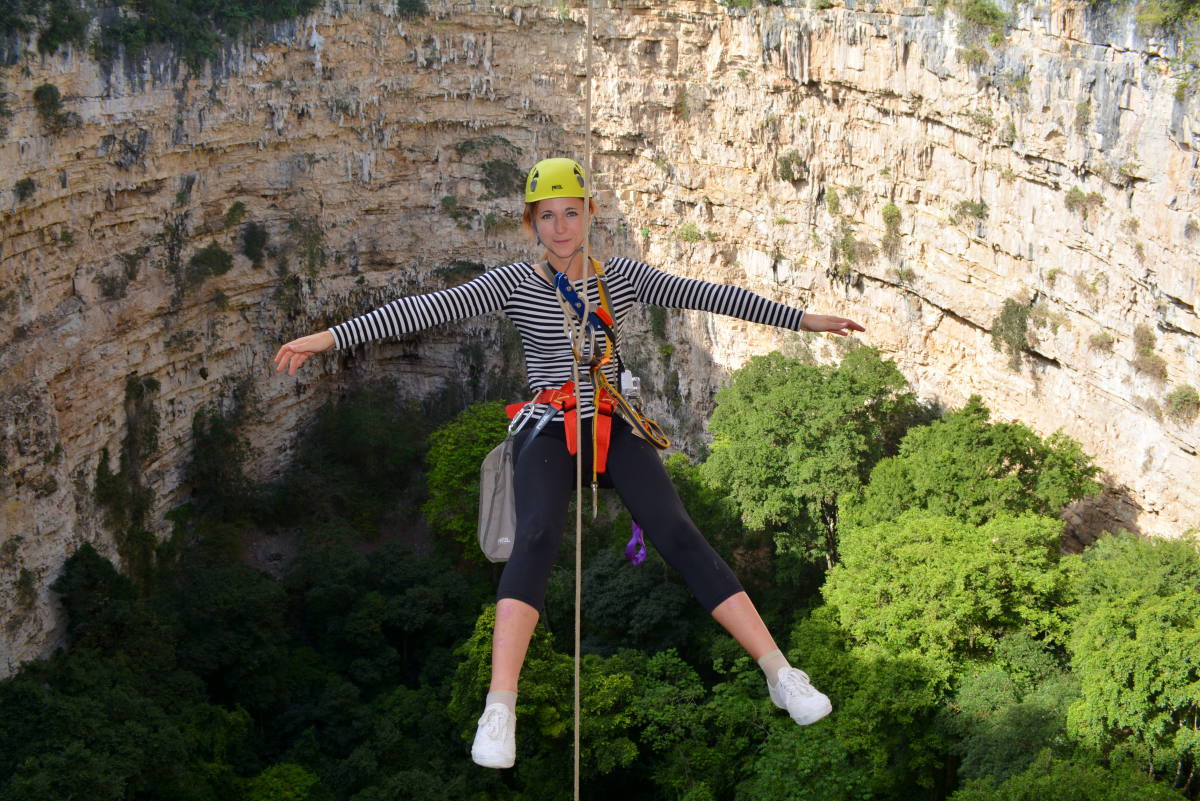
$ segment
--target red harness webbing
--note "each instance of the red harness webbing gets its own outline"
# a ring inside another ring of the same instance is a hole
[[[594,404],[596,413],[593,419],[594,441],[593,476],[606,472],[608,451],[611,439],[612,415],[616,405],[609,392],[600,386]],[[574,383],[569,381],[559,388],[543,389],[530,403],[550,405],[563,412],[563,420],[567,449],[572,456],[578,452],[576,425],[577,403]],[[511,419],[527,405],[525,402],[506,405],[506,414]]]

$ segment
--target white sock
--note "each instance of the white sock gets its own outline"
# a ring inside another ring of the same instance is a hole
[[[765,675],[769,686],[774,687],[777,683],[777,678],[779,670],[790,666],[789,662],[780,649],[775,649],[759,658],[757,661]]]
[[[515,704],[518,693],[511,691],[490,691],[487,695],[485,702],[485,708],[495,703],[501,703],[508,707],[509,711],[515,713]]]

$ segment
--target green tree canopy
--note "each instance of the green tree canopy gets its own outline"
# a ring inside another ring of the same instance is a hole
[[[860,497],[844,496],[844,521],[862,526],[895,519],[907,510],[917,508],[979,524],[1001,513],[1019,514],[1026,512],[1049,516],[1057,514],[1069,502],[1098,493],[1100,486],[1094,479],[1099,471],[1074,440],[1058,432],[1044,440],[1022,423],[990,423],[990,413],[978,396],[972,396],[966,406],[927,426],[914,427],[903,436],[897,456],[883,459],[875,466]]]
[[[940,667],[947,679],[961,673],[967,662],[989,657],[999,638],[1009,631],[1020,630],[1057,637],[1062,635],[1063,623],[1058,607],[1065,592],[1065,578],[1058,565],[1062,521],[1030,515],[1015,517],[1004,514],[978,527],[954,518],[912,510],[893,522],[843,532],[842,562],[831,571],[822,591],[827,602],[838,609],[840,621],[855,643],[874,645],[893,655],[912,654]]]
[[[1184,797],[1163,784],[1157,783],[1143,773],[1126,766],[1109,768],[1086,761],[1056,759],[1048,752],[1044,752],[1025,771],[1004,781],[998,785],[986,779],[973,780],[949,797],[951,801],[1074,801],[1182,801]]]
[[[961,681],[952,700],[939,715],[938,727],[946,733],[952,752],[959,756],[958,773],[960,779],[988,778],[996,782],[1024,772],[1041,752],[1047,749],[1057,758],[1075,757],[1075,745],[1068,735],[1066,724],[1067,710],[1079,694],[1078,681],[1060,663],[1058,655],[1024,632],[1014,632],[999,640],[991,661],[981,665]]]
[[[1069,643],[1072,667],[1081,682],[1081,697],[1070,709],[1070,723],[1088,744],[1131,757],[1173,775],[1189,776],[1200,755],[1200,610],[1200,557],[1195,540],[1144,539],[1127,534],[1103,538],[1079,556],[1068,560],[1077,612]]]
[[[837,499],[861,488],[875,463],[881,458],[898,421],[910,418],[915,402],[900,371],[871,347],[852,350],[837,367],[807,364],[776,353],[753,358],[732,376],[731,384],[717,394],[717,407],[711,418],[712,452],[702,467],[707,480],[725,489],[750,528],[776,527],[780,551],[822,552],[832,561],[837,560]]]
[[[319,782],[319,778],[310,771],[299,765],[287,763],[279,763],[269,767],[257,776],[244,782],[242,789],[242,801],[307,801],[310,797],[310,792]]]
[[[377,537],[381,520],[387,515],[412,515],[419,507],[422,488],[420,478],[421,458],[425,451],[429,422],[416,405],[400,401],[395,387],[384,383],[359,389],[340,403],[327,403],[319,410],[315,423],[300,444],[296,458],[286,478],[275,490],[269,523],[311,526],[314,522],[329,521],[352,525],[365,539]]]
[[[806,670],[816,686],[832,698],[834,709],[828,720],[802,729],[802,741],[810,743],[815,753],[801,761],[793,770],[820,774],[822,761],[842,752],[845,756],[844,766],[825,788],[829,798],[873,798],[912,801],[934,797],[931,777],[940,773],[947,742],[932,724],[944,696],[944,682],[925,660],[911,654],[893,655],[878,648],[856,645],[838,620],[838,610],[826,605],[798,617],[790,635],[792,646],[788,652],[791,663]],[[822,797],[795,790],[794,798]],[[753,784],[762,786],[772,779],[755,777]],[[818,738],[834,738],[836,743],[817,744]],[[784,741],[797,742],[794,732]]]
[[[430,447],[426,456],[428,499],[422,508],[423,513],[435,530],[449,535],[462,546],[462,553],[478,563],[486,561],[477,544],[479,480],[480,465],[486,455],[505,438],[508,424],[502,404],[495,401],[470,405],[451,421],[430,435]]]

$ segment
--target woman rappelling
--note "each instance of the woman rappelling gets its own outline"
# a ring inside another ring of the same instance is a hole
[[[620,397],[618,362],[609,352],[588,352],[564,330],[564,316],[583,333],[596,316],[595,326],[618,355],[621,324],[636,303],[707,311],[797,331],[825,332],[843,336],[865,328],[845,317],[810,313],[768,300],[747,290],[669,275],[634,259],[614,257],[601,264],[586,257],[587,221],[596,209],[584,169],[571,159],[556,158],[540,161],[527,175],[523,224],[545,250],[543,263],[518,262],[495,268],[458,287],[393,301],[369,313],[283,345],[273,359],[277,370],[292,374],[314,354],[497,311],[504,312],[520,331],[533,407],[549,424],[522,429],[515,446],[516,537],[498,586],[490,687],[472,748],[472,759],[484,767],[507,768],[514,764],[518,678],[543,604],[548,578],[560,546],[571,492],[576,482],[576,450],[597,480],[614,488],[649,541],[682,576],[694,596],[759,664],[765,675],[771,700],[801,726],[813,723],[831,712],[830,700],[812,686],[806,673],[789,665],[739,581],[690,520],[656,450],[654,426]],[[594,380],[573,382],[573,372],[582,357]]]

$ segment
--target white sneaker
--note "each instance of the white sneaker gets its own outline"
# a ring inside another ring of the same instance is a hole
[[[499,769],[512,767],[515,762],[515,736],[516,716],[504,703],[493,703],[487,707],[478,722],[478,726],[471,752],[473,761],[480,766]]]
[[[829,698],[815,689],[812,685],[807,674],[799,669],[787,667],[779,670],[776,684],[769,687],[770,698],[777,707],[787,710],[794,721],[800,725],[808,725],[826,717],[833,709]]]

